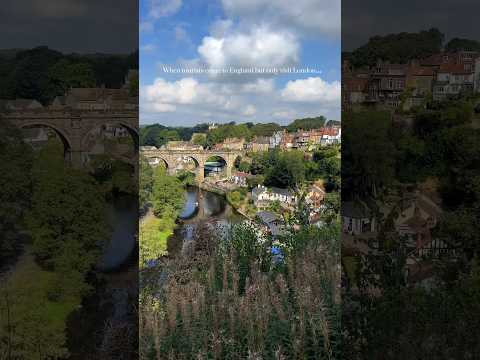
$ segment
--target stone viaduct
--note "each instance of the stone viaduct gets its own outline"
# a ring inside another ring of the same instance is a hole
[[[83,166],[83,154],[88,151],[86,145],[88,136],[91,131],[103,125],[118,125],[127,129],[132,136],[136,149],[138,149],[138,111],[134,110],[107,111],[77,110],[69,110],[55,111],[43,109],[39,110],[28,110],[7,112],[0,114],[0,121],[6,120],[20,128],[36,126],[45,126],[54,130],[60,137],[64,144],[66,158],[70,160],[73,166],[78,167]],[[131,159],[131,161],[136,168],[137,159]]]
[[[164,161],[170,174],[174,174],[177,167],[180,163],[183,157],[188,157],[194,159],[196,166],[196,177],[197,181],[202,182],[204,179],[204,174],[205,164],[209,158],[214,156],[222,158],[226,164],[226,176],[229,177],[232,175],[232,170],[234,166],[235,159],[239,156],[244,155],[243,151],[237,150],[173,150],[155,149],[153,150],[146,150],[142,151],[142,155],[148,159],[152,159],[157,158]]]

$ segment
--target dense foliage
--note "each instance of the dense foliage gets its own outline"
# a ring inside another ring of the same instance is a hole
[[[191,181],[191,177],[190,173],[179,174],[181,178],[168,175],[165,168],[161,167],[151,168],[145,158],[141,157],[140,162],[139,188],[140,194],[140,205],[143,212],[143,216],[140,221],[139,236],[140,254],[139,259],[141,268],[147,266],[162,256],[166,254],[167,248],[167,240],[176,226],[176,220],[184,204],[185,198],[185,187]]]
[[[299,119],[295,119],[292,123],[287,126],[287,130],[290,132],[294,132],[298,130],[304,130],[317,129],[322,127],[325,126],[326,120],[326,118],[322,116],[318,116],[320,117],[307,118]]]
[[[428,270],[429,281],[419,282],[415,286],[405,278],[406,251],[404,238],[397,234],[390,219],[382,219],[377,241],[389,244],[377,253],[357,256],[352,263],[352,258],[343,260],[348,277],[344,301],[343,322],[345,326],[345,357],[350,358],[385,358],[391,359],[422,358],[474,358],[479,350],[474,334],[478,334],[478,319],[471,315],[478,313],[479,283],[478,259],[480,254],[480,244],[478,240],[480,197],[478,172],[480,163],[480,132],[473,109],[478,99],[464,98],[437,103],[428,103],[426,109],[419,109],[410,114],[413,121],[394,120],[389,114],[369,111],[344,117],[343,191],[349,200],[355,197],[375,197],[382,206],[389,193],[421,188],[439,196],[442,201],[443,214],[432,234],[450,246],[449,252],[437,258],[422,260],[421,264]],[[452,249],[456,255],[452,261]]]
[[[4,139],[12,141],[4,155],[9,157],[11,174],[2,174],[2,179],[15,175],[16,179],[10,178],[9,184],[4,184],[10,196],[5,198],[6,204],[10,203],[15,210],[6,220],[14,221],[17,234],[21,230],[26,231],[29,236],[11,238],[24,252],[15,265],[11,274],[1,274],[6,277],[0,287],[0,338],[2,358],[58,358],[67,356],[65,326],[68,316],[80,306],[82,299],[92,288],[85,278],[98,261],[101,249],[108,234],[106,219],[104,194],[91,175],[73,169],[65,163],[63,145],[53,139],[41,150],[33,154],[14,132]],[[11,196],[18,196],[15,207]],[[16,193],[20,189],[26,190],[24,194]],[[22,157],[16,150],[22,149]]]
[[[304,153],[301,151],[293,151],[285,152],[277,150],[252,154],[252,160],[250,169],[254,175],[264,175],[264,184],[268,186],[273,186],[283,188],[295,188],[305,180],[305,164]]]
[[[445,46],[445,51],[449,52],[464,51],[480,51],[480,43],[479,41],[461,38],[452,38]]]
[[[397,34],[391,34],[383,36],[375,36],[369,39],[367,43],[346,56],[355,67],[370,66],[374,65],[379,60],[388,61],[392,63],[406,63],[410,60],[423,58],[441,52],[444,36],[438,29],[431,29],[426,31],[421,31],[417,33],[409,33],[405,32]]]
[[[14,51],[0,54],[0,98],[5,99],[23,98],[28,99],[35,99],[44,104],[50,103],[56,96],[64,95],[65,90],[71,87],[88,87],[105,85],[106,87],[117,88],[121,87],[125,81],[125,76],[130,69],[138,69],[138,53],[127,55],[104,55],[100,54],[90,55],[64,54],[45,47],[39,47],[28,50]]]
[[[19,131],[8,123],[0,119],[0,187],[2,190],[0,193],[0,268],[4,262],[14,259],[16,254],[19,249],[19,234],[23,217],[30,203],[30,183],[29,170],[31,166],[33,153],[30,148],[26,144],[21,141],[21,135]]]

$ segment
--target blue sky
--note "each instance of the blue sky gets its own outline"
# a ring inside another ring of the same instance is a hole
[[[156,123],[187,126],[202,122],[275,122],[286,124],[299,117],[324,115],[329,119],[340,119],[340,0],[298,0],[294,1],[286,0],[140,0],[140,67],[141,103],[140,124]],[[184,74],[167,74],[162,69],[162,64],[177,68],[199,68],[213,70],[229,68],[279,67],[314,68],[317,72],[273,75],[259,74],[240,75]]]

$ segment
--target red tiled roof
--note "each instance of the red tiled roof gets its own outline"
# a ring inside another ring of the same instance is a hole
[[[457,64],[447,63],[440,65],[438,72],[441,73],[462,74],[470,74],[473,72],[470,70],[466,70],[464,66],[464,64]]]

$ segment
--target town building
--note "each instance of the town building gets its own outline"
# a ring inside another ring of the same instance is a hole
[[[438,70],[437,69],[436,78],[433,87],[433,96],[434,100],[442,100],[460,94],[460,93],[473,92],[474,84],[474,74],[470,68],[470,67],[464,64],[442,64]]]
[[[296,197],[290,190],[273,187],[269,188],[259,185],[252,190],[252,198],[254,202],[255,206],[259,208],[268,206],[272,202],[277,201],[284,205],[291,206],[289,205],[294,205],[296,201]]]
[[[247,179],[249,178],[250,174],[243,172],[242,172],[238,171],[240,172],[235,172],[230,179],[231,182],[239,186],[245,187],[248,186]]]
[[[442,212],[441,208],[432,200],[423,194],[416,192],[413,196],[401,202],[399,215],[394,223],[397,233],[401,236],[406,239],[406,246],[411,249],[414,249],[417,254],[421,256],[425,251],[428,252],[433,239],[431,233],[432,229],[436,226],[441,216]]]
[[[280,148],[283,150],[288,150],[293,148],[294,146],[295,135],[289,133],[285,130],[282,136],[282,138],[280,144]]]
[[[275,131],[269,139],[269,148],[272,149],[276,148],[280,146],[282,140],[283,132],[281,131]]]
[[[325,196],[325,191],[319,186],[314,184],[309,188],[305,198],[306,203],[312,208],[315,209],[320,209]]]
[[[450,53],[443,52],[420,59],[414,59],[404,64],[393,64],[379,60],[375,65],[368,69],[354,69],[348,61],[344,61],[342,68],[342,110],[351,111],[360,105],[378,108],[397,108],[402,104],[402,109],[407,111],[415,106],[420,106],[424,104],[427,96],[431,94],[434,100],[442,100],[473,91],[480,92],[480,52],[470,51],[459,51]]]
[[[342,223],[342,231],[347,234],[356,235],[361,235],[367,233],[376,232],[376,222],[374,214],[367,204],[361,201],[347,201],[342,203],[341,211]]]
[[[243,138],[226,138],[222,143],[216,144],[214,145],[214,149],[217,150],[243,150],[245,146],[245,139]]]
[[[259,221],[264,227],[264,231],[270,234],[274,237],[282,235],[285,231],[285,225],[281,218],[277,215],[272,212],[266,211],[260,211],[256,213],[256,217]]]
[[[250,146],[248,147],[250,151],[255,152],[261,152],[268,151],[270,147],[270,138],[268,137],[255,137],[251,143],[249,144]]]

